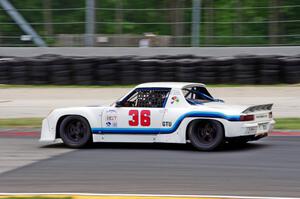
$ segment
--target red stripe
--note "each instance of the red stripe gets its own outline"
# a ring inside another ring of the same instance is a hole
[[[0,131],[0,137],[38,137],[40,136],[40,132],[36,131],[26,132],[10,131]]]
[[[286,132],[278,131],[274,131],[269,135],[272,136],[300,136],[300,132]]]

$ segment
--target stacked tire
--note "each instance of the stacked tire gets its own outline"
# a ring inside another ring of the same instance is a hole
[[[118,84],[123,85],[143,83],[144,82],[167,81],[202,82],[208,84],[226,84],[230,83],[245,84],[266,84],[289,83],[300,83],[300,56],[295,56],[291,57],[285,56],[265,56],[243,55],[232,57],[197,57],[193,55],[161,55],[149,57],[128,56],[118,57],[70,57],[55,55],[43,55],[30,58],[23,58],[13,57],[0,59],[0,84],[30,84],[41,85],[39,84],[76,85],[111,85]]]
[[[161,80],[159,78],[158,67],[159,69],[159,60],[155,59],[144,59],[136,61],[138,69],[138,72],[139,82],[153,82]]]
[[[99,58],[97,61],[95,68],[95,75],[97,76],[94,76],[95,82],[95,84],[100,85],[111,85],[119,83],[121,83],[117,81],[119,74],[119,65],[116,60],[107,58]]]
[[[10,76],[10,81],[9,79],[10,84],[21,85],[27,84],[28,82],[28,69],[26,65],[26,60],[23,58],[16,58],[10,62],[9,70]]]
[[[29,76],[28,80],[28,84],[37,85],[48,84],[53,82],[50,82],[50,77],[49,72],[52,66],[52,61],[51,59],[47,57],[42,57],[44,58],[29,58],[25,60],[25,63],[28,69],[29,74],[27,75]]]
[[[77,57],[73,57],[75,58],[72,58],[72,84],[79,85],[92,85],[94,82],[93,74],[94,70],[95,62],[96,62],[94,58]]]
[[[280,66],[281,62],[278,56],[263,56],[265,57],[261,57],[261,60],[258,75],[259,73],[259,82],[257,83],[264,84],[275,84],[280,83],[280,71],[281,73]]]
[[[70,58],[61,56],[61,57],[54,58],[52,63],[53,63],[49,69],[50,78],[50,82],[55,85],[70,85],[73,83],[72,80],[72,73],[71,71],[72,67],[72,63]]]
[[[177,67],[178,67],[181,65],[175,60],[176,61],[172,60],[167,59],[163,60],[160,60],[158,63],[158,69],[159,73],[158,76],[160,80],[160,81],[169,82],[176,81]]]
[[[254,84],[258,83],[258,75],[257,77],[259,64],[259,59],[257,56],[247,55],[243,55],[241,56],[236,56],[234,67],[235,77],[235,83],[242,84]]]
[[[116,78],[118,80],[118,84],[128,85],[131,84],[136,84],[141,82],[140,77],[137,75],[141,74],[142,71],[139,69],[137,60],[120,60],[119,63],[119,72],[115,75],[117,75]]]
[[[282,77],[282,81],[285,83],[291,84],[300,83],[300,57],[286,57],[280,59],[282,64],[282,72],[283,76]]]
[[[233,67],[235,59],[232,57],[217,57],[216,59],[215,57],[216,71],[216,78],[215,83],[226,84],[230,83],[234,83],[233,78],[235,74],[234,73],[234,67]]]
[[[198,66],[199,70],[197,70],[197,76],[198,76],[197,80],[200,82],[207,84],[212,84],[216,83],[217,77],[217,65],[216,67],[217,61],[212,58],[208,58],[206,59],[202,59],[199,63],[198,61]]]
[[[9,70],[12,64],[12,59],[7,59],[5,58],[4,60],[4,58],[0,60],[0,84],[9,84],[11,79],[10,76],[10,74]]]
[[[178,61],[175,61],[175,63],[178,63],[177,70],[177,75],[176,73],[177,79],[176,77],[177,81],[188,82],[189,82],[193,81],[196,77],[197,72],[197,68],[196,64],[197,60],[189,59],[182,59]]]

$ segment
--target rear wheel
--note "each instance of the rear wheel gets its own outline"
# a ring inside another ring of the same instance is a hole
[[[74,148],[78,148],[82,147],[86,145],[90,142],[92,137],[91,130],[89,124],[86,119],[80,116],[66,116],[68,117],[64,118],[60,126],[60,136],[65,144],[70,147]]]
[[[192,122],[189,126],[188,132],[188,136],[193,146],[199,150],[208,151],[214,150],[215,149],[223,143],[224,137],[224,131],[221,123],[218,122],[213,120],[197,120]]]

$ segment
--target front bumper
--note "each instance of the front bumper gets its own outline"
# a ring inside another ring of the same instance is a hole
[[[50,142],[55,140],[55,137],[53,137],[53,133],[51,133],[48,119],[47,118],[42,121],[42,125],[41,136],[39,141],[44,142]]]

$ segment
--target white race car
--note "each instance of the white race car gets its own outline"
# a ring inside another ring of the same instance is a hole
[[[40,141],[55,141],[60,138],[67,146],[77,148],[82,147],[91,142],[126,142],[149,143],[180,143],[184,144],[189,142],[195,147],[200,150],[212,150],[219,146],[225,142],[233,142],[244,143],[248,141],[259,139],[266,136],[273,129],[274,123],[271,110],[272,104],[259,105],[247,107],[238,105],[227,105],[221,100],[213,98],[207,90],[204,84],[196,83],[164,82],[159,82],[155,83],[150,83],[140,84],[119,100],[110,106],[105,107],[101,106],[92,106],[54,109],[43,121]]]

